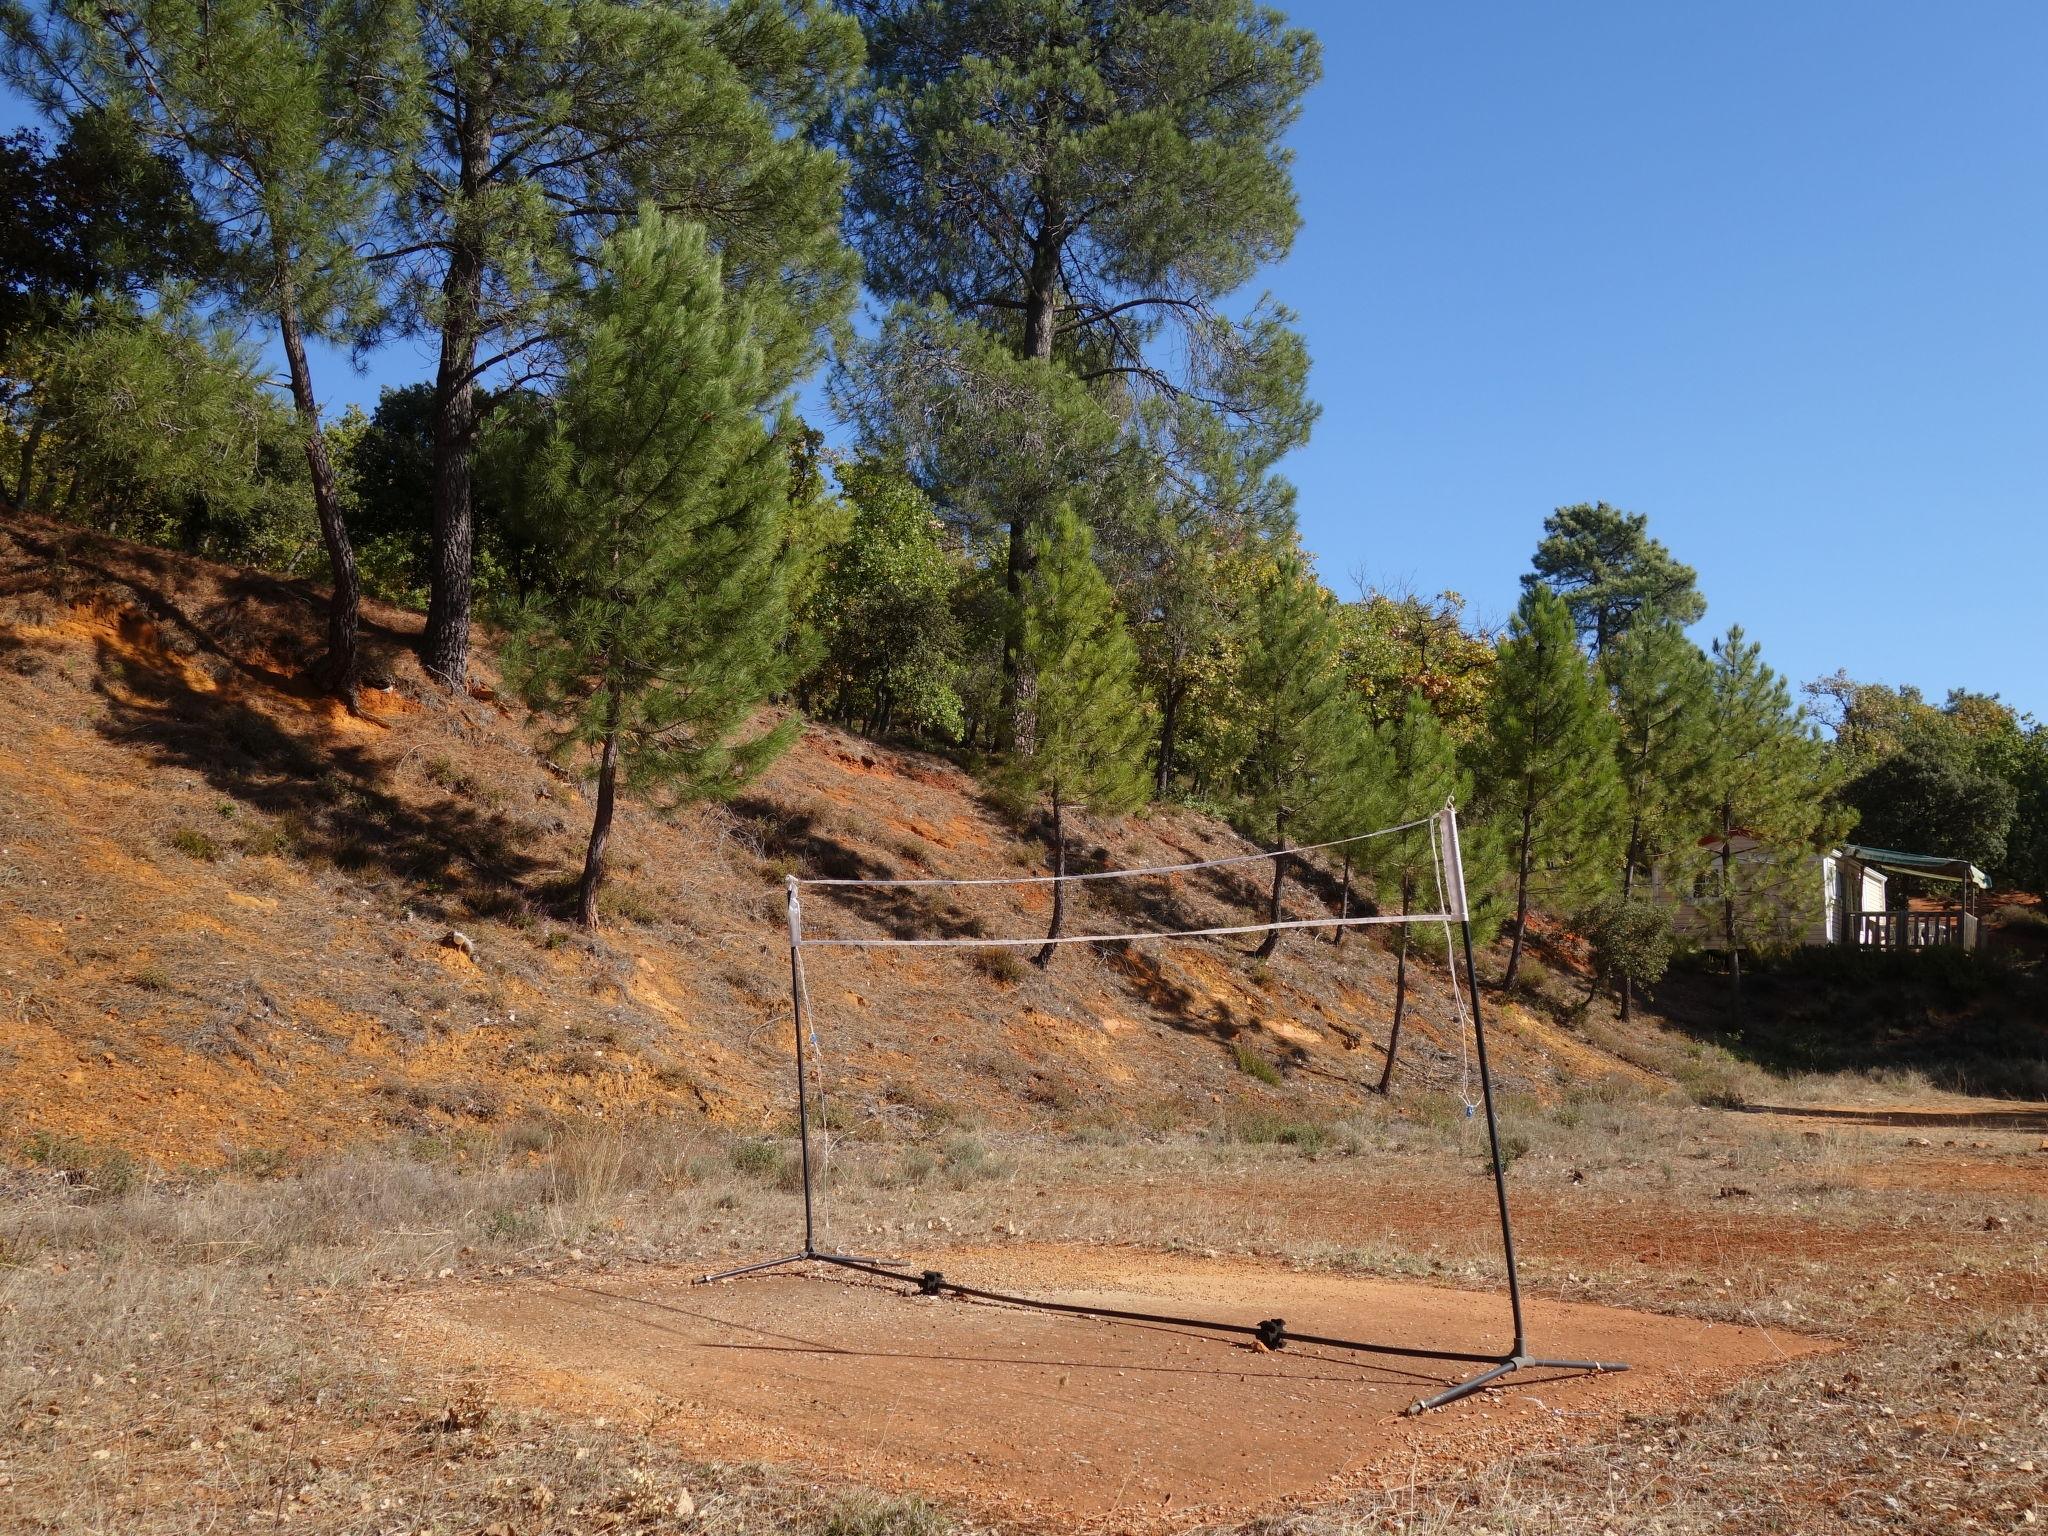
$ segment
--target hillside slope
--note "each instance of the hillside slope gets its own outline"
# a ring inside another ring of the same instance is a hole
[[[790,1062],[783,875],[1008,875],[1042,870],[1043,847],[952,764],[818,727],[741,799],[665,821],[627,803],[607,926],[592,936],[559,919],[588,825],[581,787],[541,757],[526,713],[496,696],[487,648],[470,698],[453,699],[426,683],[408,649],[418,616],[374,605],[365,618],[373,679],[353,717],[295,682],[320,634],[317,591],[25,518],[0,520],[0,1114],[13,1152],[40,1131],[118,1147],[167,1169],[298,1155],[341,1140],[651,1115],[740,1126],[787,1124]],[[816,952],[810,982],[835,1123],[847,1126],[969,1113],[991,1121],[1198,1120],[1248,1108],[1327,1115],[1363,1098],[1379,1074],[1394,973],[1384,937],[1367,930],[1334,947],[1324,935],[1290,934],[1270,967],[1253,963],[1243,938],[1109,950],[1069,945],[1046,972],[962,950]],[[1044,886],[946,892],[815,892],[809,921],[817,932],[1034,934],[1046,920]],[[1122,928],[1256,921],[1264,864],[1137,886],[1089,886],[1071,921]],[[1538,1093],[1569,1079],[1651,1075],[1510,1005],[1500,1018],[1496,1070]],[[1080,828],[1092,864],[1178,863],[1248,850],[1221,822],[1181,811]],[[1458,1043],[1444,971],[1425,962],[1413,977],[1404,1088],[1441,1091],[1458,1081]],[[1327,910],[1328,890],[1295,892],[1295,916]]]

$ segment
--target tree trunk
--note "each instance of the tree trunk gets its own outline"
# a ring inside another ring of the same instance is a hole
[[[1525,798],[1518,850],[1515,932],[1508,962],[1502,981],[1503,991],[1512,988],[1516,980],[1524,947],[1528,909],[1528,885],[1532,839],[1532,817]]]
[[[1155,780],[1155,797],[1164,801],[1171,789],[1179,719],[1179,710],[1184,684],[1177,678],[1169,677],[1161,689],[1161,718],[1157,770]]]
[[[1722,867],[1722,897],[1725,940],[1730,957],[1732,990],[1731,997],[1732,1016],[1738,1024],[1742,1016],[1742,978],[1740,948],[1737,942],[1736,904],[1732,886],[1732,822],[1725,814],[1720,858]]]
[[[46,429],[46,420],[42,412],[38,411],[21,446],[17,484],[14,500],[17,509],[26,510],[30,504],[29,499],[37,451]]]
[[[997,746],[1003,752],[1032,750],[1031,679],[1025,675],[1022,655],[1024,582],[1031,566],[1029,539],[1040,508],[1021,505],[1013,508],[1008,533],[1006,583],[1010,612],[1005,627],[1000,711]],[[1025,300],[1024,356],[1034,361],[1051,362],[1057,330],[1060,246],[1058,241],[1042,235],[1035,245]]]
[[[1063,820],[1063,804],[1060,796],[1056,791],[1051,798],[1052,820],[1052,844],[1054,859],[1053,905],[1046,941],[1034,957],[1034,963],[1042,969],[1048,965],[1057,947],[1055,943],[1063,929],[1065,900],[1066,854]]]
[[[1404,921],[1399,927],[1395,996],[1389,1042],[1381,1077],[1375,1090],[1384,1097],[1389,1093],[1405,1013],[1406,965],[1409,943],[1409,925]],[[1404,918],[1409,914],[1412,895],[1412,877],[1405,872],[1401,879],[1401,911]],[[1447,964],[1456,965],[1455,957],[1447,954]]]
[[[1348,844],[1343,855],[1339,919],[1340,924],[1332,929],[1332,947],[1342,947],[1347,930],[1342,923],[1350,917],[1352,851]]]
[[[1288,858],[1286,837],[1287,811],[1283,808],[1276,813],[1276,843],[1278,851],[1273,861],[1273,874],[1269,897],[1267,923],[1277,924],[1281,917],[1284,882]],[[1276,951],[1280,933],[1277,927],[1269,927],[1261,943],[1255,952],[1255,957],[1262,960],[1269,959]]]
[[[442,287],[443,311],[434,400],[434,424],[431,462],[433,519],[429,608],[420,650],[424,669],[445,687],[459,690],[466,685],[472,611],[474,524],[473,462],[478,424],[474,370],[479,342],[485,262],[480,237],[463,226],[480,195],[491,146],[489,103],[465,100],[459,129],[460,197],[456,237]]]
[[[324,664],[327,685],[349,709],[354,710],[359,669],[358,642],[360,595],[358,573],[340,502],[338,489],[321,430],[319,409],[305,352],[299,312],[282,241],[273,243],[278,265],[278,316],[296,414],[302,432],[316,510],[329,562],[332,587],[327,626],[328,649]]]
[[[620,705],[615,691],[608,707],[607,731],[604,739],[593,825],[579,888],[578,921],[586,929],[597,927],[599,893],[606,874],[606,852],[614,815],[615,805]]]
[[[1632,977],[1624,970],[1618,985],[1619,999],[1618,1014],[1622,1022],[1628,1022],[1632,1015],[1633,989]],[[1625,861],[1622,884],[1622,898],[1625,911],[1632,893],[1634,869],[1637,861],[1637,853],[1632,851]],[[1634,840],[1639,847],[1640,838]]]

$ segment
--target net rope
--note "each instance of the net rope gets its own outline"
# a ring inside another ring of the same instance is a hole
[[[875,888],[962,886],[1008,886],[1134,878],[1184,873],[1274,859],[1338,848],[1392,835],[1435,822],[1435,814],[1410,821],[1324,842],[1170,865],[1146,866],[1071,874],[992,877],[932,877],[871,879],[855,877],[797,879],[800,886],[857,886]],[[1168,934],[1152,934],[1153,938],[1173,936]]]

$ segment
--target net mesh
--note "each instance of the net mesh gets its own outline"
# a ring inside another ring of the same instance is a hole
[[[814,1184],[820,1197],[829,1186],[835,1128],[828,1106],[828,1066],[809,989],[805,954],[812,950],[868,951],[879,961],[888,950],[1015,950],[1077,944],[1120,946],[1203,941],[1292,930],[1332,930],[1401,924],[1441,930],[1457,1033],[1457,1094],[1468,1118],[1476,1111],[1469,1013],[1453,955],[1453,927],[1466,913],[1455,814],[1449,804],[1429,816],[1309,845],[1121,868],[1086,868],[1067,874],[949,877],[788,877],[793,985],[810,1082],[802,1109],[808,1131]],[[1400,913],[1355,911],[1351,877],[1385,866],[1392,839],[1408,839],[1402,855],[1427,872],[1430,910]],[[1292,882],[1291,903],[1276,921],[1218,921],[1270,898],[1266,883],[1275,860],[1317,877]],[[991,926],[1020,927],[1048,910],[1047,887],[1064,886],[1069,932],[989,932]],[[816,1202],[820,1233],[829,1233],[829,1200]],[[1000,899],[1021,894],[1031,909]],[[813,915],[830,926],[813,932]]]

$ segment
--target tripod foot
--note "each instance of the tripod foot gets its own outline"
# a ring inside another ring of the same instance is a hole
[[[698,1285],[713,1283],[793,1264],[808,1262],[817,1256],[809,1251],[750,1264],[719,1272],[709,1273],[696,1277],[692,1283]]]
[[[1418,1400],[1406,1411],[1412,1416],[1455,1402],[1487,1388],[1503,1378],[1523,1370],[1559,1370],[1598,1374],[1614,1373],[1629,1370],[1626,1363],[1552,1359],[1519,1355],[1511,1357],[1435,1395]]]

